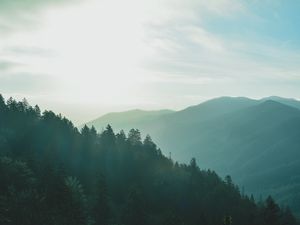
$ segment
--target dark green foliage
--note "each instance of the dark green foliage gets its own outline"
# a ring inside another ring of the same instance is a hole
[[[231,225],[232,223],[232,217],[230,216],[225,216],[223,220],[223,224],[226,225]]]
[[[142,143],[141,138],[141,134],[139,130],[135,129],[131,129],[129,132],[128,136],[128,140],[132,146],[139,145],[143,144]]]
[[[182,225],[182,222],[180,216],[178,215],[179,214],[173,211],[169,211],[171,212],[167,212],[164,217],[163,223],[161,224],[176,225]]]
[[[142,113],[126,112],[106,115],[88,124],[93,125],[100,131],[107,123],[113,124],[115,130],[123,129],[128,130],[133,127],[137,128],[143,133],[150,133],[156,143],[163,148],[165,155],[172,151],[172,158],[188,163],[191,157],[196,157],[202,168],[212,168],[217,171],[219,175],[224,176],[230,174],[239,185],[244,187],[245,193],[252,194],[257,198],[261,195],[266,197],[270,194],[281,204],[290,206],[300,219],[300,150],[300,100],[272,97],[256,100],[238,97],[224,97],[213,99],[197,105],[175,112],[164,114],[158,114],[150,119],[148,114]]]
[[[100,175],[96,184],[96,187],[94,195],[94,202],[92,208],[92,212],[94,213],[95,217],[95,225],[107,225],[109,221],[111,212],[110,213],[109,199],[107,187],[104,175]]]
[[[71,225],[84,225],[88,224],[88,219],[86,209],[87,200],[83,190],[83,188],[77,178],[73,177],[68,177],[65,179],[64,194],[65,201],[64,208],[65,212],[61,214],[63,214],[67,215],[67,220],[62,224]]]
[[[290,209],[289,208],[288,206],[282,213],[281,217],[281,221],[283,225],[288,225],[297,224],[297,222]]]
[[[271,196],[269,196],[266,200],[266,205],[263,213],[264,217],[264,220],[265,224],[270,225],[277,225],[281,224],[279,222],[280,214],[280,210],[279,206],[275,203]]]
[[[123,211],[122,217],[122,221],[124,225],[146,225],[147,223],[145,208],[146,207],[145,203],[145,199],[143,199],[143,196],[139,188],[135,187],[130,189],[126,201]]]
[[[33,108],[25,100],[18,102],[11,98],[5,103],[4,99],[0,97],[0,202],[0,224],[15,225],[110,225],[114,224],[125,225],[217,225],[221,224],[246,225],[297,225],[296,221],[289,209],[281,209],[270,197],[263,205],[256,205],[254,199],[240,193],[229,175],[223,180],[213,171],[200,169],[197,164],[196,159],[192,159],[189,165],[176,163],[163,155],[149,135],[142,141],[140,131],[132,128],[127,137],[123,131],[115,134],[111,126],[107,127],[102,133],[98,134],[94,128],[85,127],[79,132],[68,119],[49,111],[41,112],[37,106]],[[230,221],[226,215],[230,215]]]

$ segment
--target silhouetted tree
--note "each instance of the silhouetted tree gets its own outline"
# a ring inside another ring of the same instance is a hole
[[[131,129],[128,134],[128,141],[129,141],[131,145],[135,146],[136,145],[141,145],[142,143],[141,138],[141,134],[139,130],[137,129]]]
[[[266,200],[265,204],[264,215],[264,220],[267,225],[279,225],[280,209],[278,205],[276,204],[271,196],[269,196]]]
[[[192,158],[190,162],[190,168],[194,171],[198,169],[197,163],[195,158]]]
[[[201,170],[198,166],[194,157],[188,165],[173,162],[171,158],[165,157],[148,134],[142,142],[140,131],[136,129],[129,130],[128,139],[123,131],[115,134],[111,126],[107,126],[105,130],[98,134],[94,127],[84,126],[80,131],[67,119],[50,111],[44,111],[42,115],[38,106],[32,107],[25,100],[18,102],[10,97],[6,102],[0,94],[0,225],[30,225],[34,224],[53,225],[102,225],[120,224],[127,225],[143,225],[147,224],[168,225],[221,225],[225,213],[234,219],[232,224],[267,225],[297,225],[297,221],[289,209],[281,209],[270,196],[264,204],[256,204],[253,197],[242,196],[229,175],[223,180],[212,170]],[[224,224],[231,224],[227,217]],[[96,177],[101,172],[102,176]]]
[[[147,224],[146,219],[145,206],[144,202],[142,198],[142,195],[140,191],[136,186],[129,191],[129,193],[123,214],[123,221],[124,225],[145,225]]]
[[[296,225],[297,223],[297,221],[293,215],[289,207],[286,207],[283,211],[281,217],[281,224],[284,225]]]
[[[110,211],[108,194],[107,187],[105,179],[106,178],[102,175],[100,175],[97,183],[95,195],[95,202],[93,208],[93,212],[95,216],[95,225],[107,225],[109,221],[110,215]]]

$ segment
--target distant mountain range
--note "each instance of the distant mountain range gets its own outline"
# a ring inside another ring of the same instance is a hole
[[[157,111],[147,111],[137,110],[108,114],[86,124],[100,130],[110,123],[115,130],[123,129],[127,131],[131,128],[138,128],[144,133],[149,133],[167,155],[171,151],[173,159],[183,162],[188,161],[195,156],[201,168],[211,168],[223,176],[230,174],[237,183],[248,193],[253,193],[257,198],[262,197],[270,193],[283,204],[289,204],[296,213],[300,216],[300,101],[273,96],[257,100],[241,97],[223,97],[210,100],[195,106],[192,106],[180,111],[161,110]]]
[[[158,119],[162,116],[171,114],[175,112],[176,111],[169,110],[147,111],[136,109],[134,110],[127,111],[121,112],[115,112],[106,114],[97,119],[87,123],[88,127],[93,125],[96,129],[100,131],[105,128],[108,124],[112,125],[115,129],[120,130],[120,129],[127,130],[132,129],[130,128],[140,127],[140,126],[145,124],[146,125]]]

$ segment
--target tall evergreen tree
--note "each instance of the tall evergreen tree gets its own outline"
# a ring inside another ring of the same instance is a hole
[[[95,202],[93,208],[93,212],[95,216],[95,225],[107,225],[109,221],[110,217],[110,211],[108,194],[107,187],[104,175],[101,174],[98,179],[98,181],[96,185],[95,198]]]
[[[147,224],[146,217],[145,206],[143,198],[139,188],[135,187],[129,191],[129,193],[125,207],[123,211],[123,220],[124,225],[145,225]]]
[[[129,141],[131,145],[136,146],[138,146],[142,144],[141,134],[139,130],[137,129],[131,129],[128,134],[128,141]]]
[[[280,223],[280,209],[278,205],[275,202],[271,196],[269,196],[266,200],[265,204],[264,215],[264,220],[267,225],[279,225]]]

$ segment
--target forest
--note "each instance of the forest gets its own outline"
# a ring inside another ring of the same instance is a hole
[[[219,177],[213,170],[203,170],[193,157],[187,165],[175,161],[170,157],[165,156],[148,134],[143,139],[139,130],[133,128],[126,135],[123,130],[116,134],[110,124],[99,134],[94,127],[84,126],[80,131],[66,118],[51,111],[42,112],[38,106],[32,106],[25,100],[17,101],[11,97],[6,101],[0,94],[0,224],[7,225],[186,225],[297,225],[298,223],[288,206],[279,206],[270,195],[267,199],[256,199],[243,193],[234,183],[229,175],[224,178]]]

